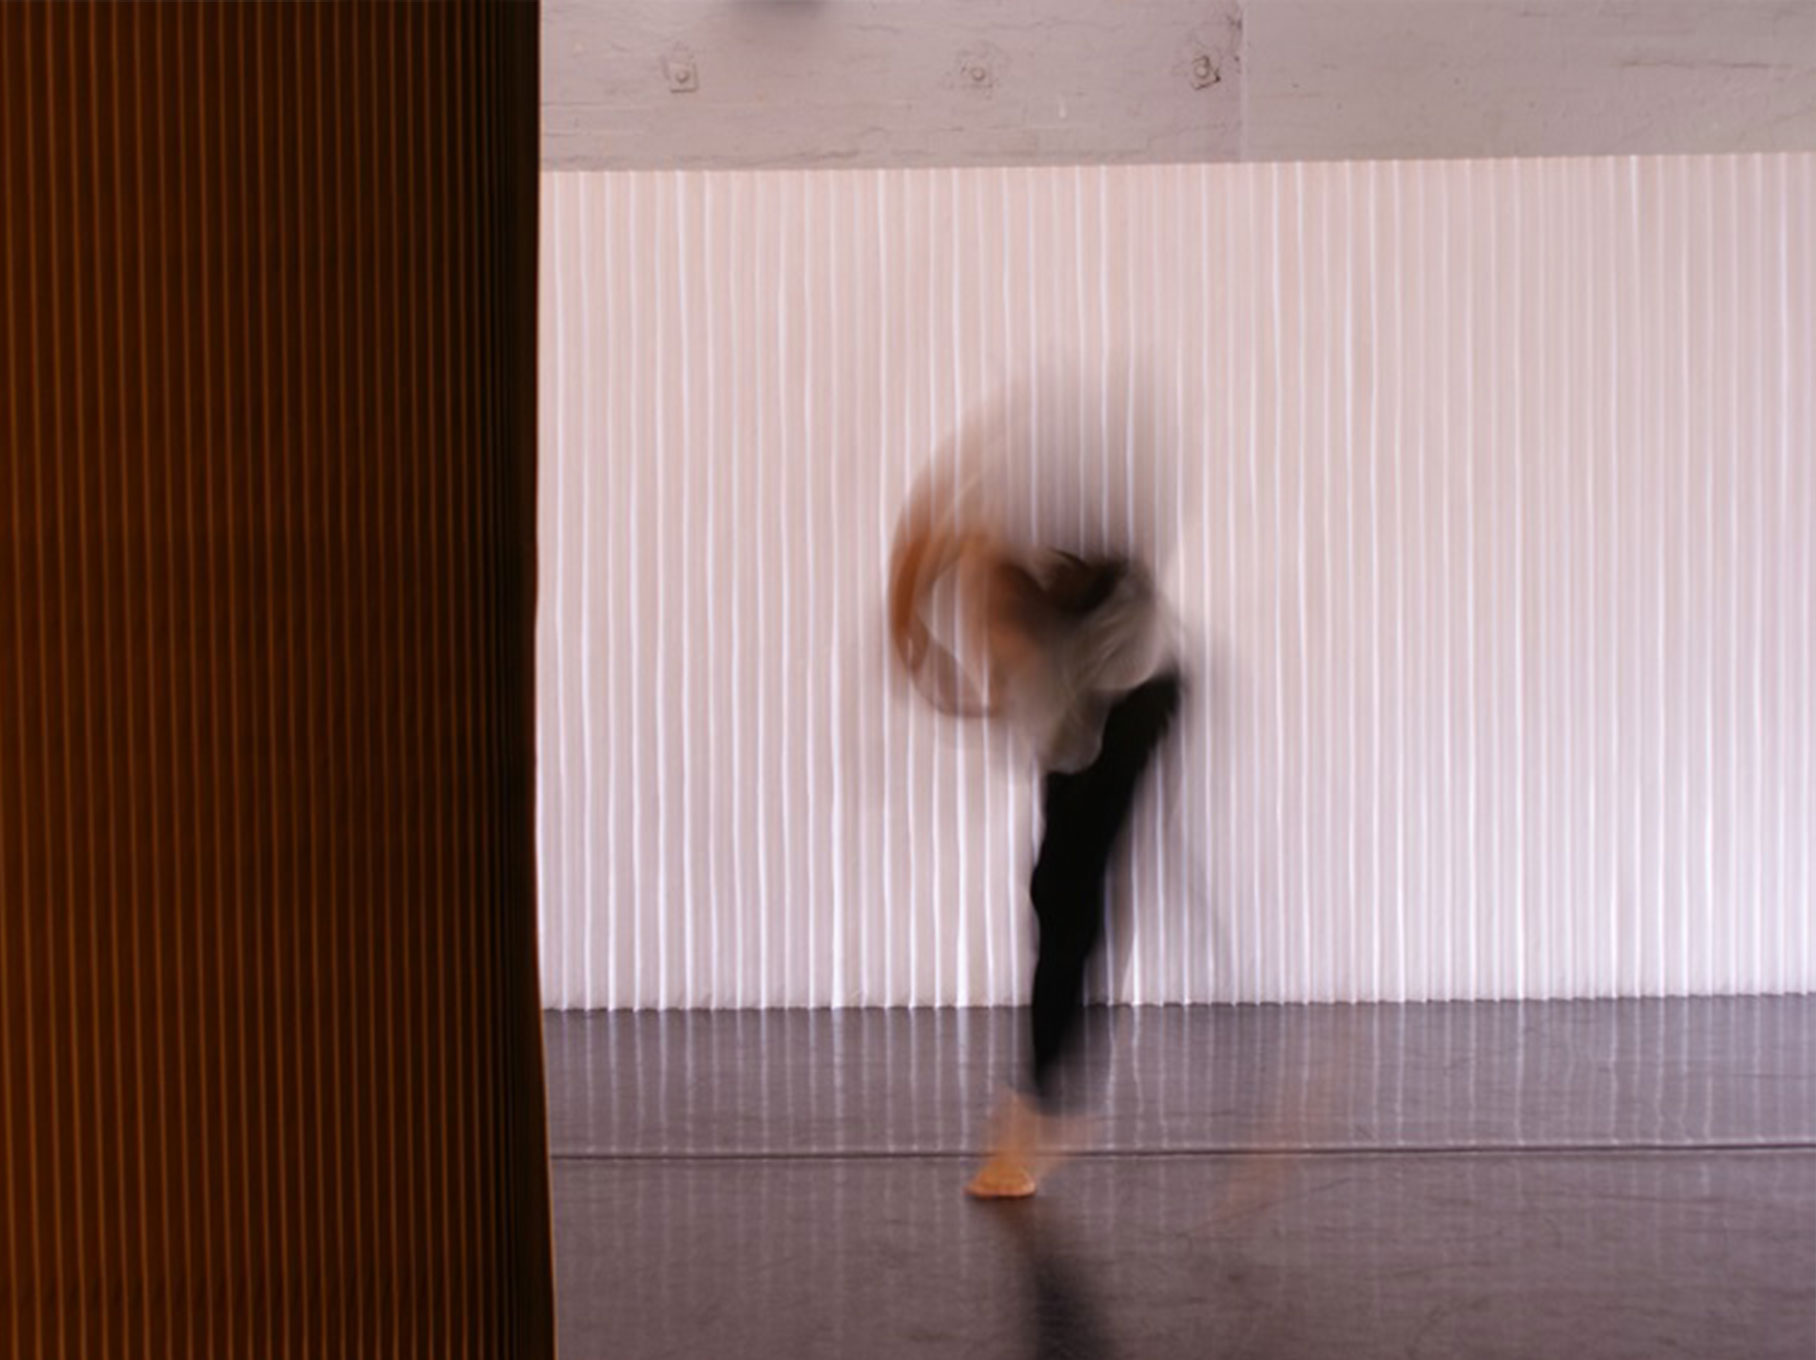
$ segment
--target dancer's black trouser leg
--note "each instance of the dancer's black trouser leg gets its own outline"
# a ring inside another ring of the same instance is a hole
[[[1124,696],[1108,713],[1098,760],[1079,773],[1047,773],[1044,785],[1044,827],[1041,847],[1030,885],[1038,926],[1038,947],[1032,999],[1032,1080],[1036,1100],[1051,1103],[1056,1069],[1076,1031],[1082,1008],[1085,973],[1104,929],[1104,883],[1110,859],[1127,818],[1142,775],[1177,710],[1181,683],[1175,674],[1150,681]]]

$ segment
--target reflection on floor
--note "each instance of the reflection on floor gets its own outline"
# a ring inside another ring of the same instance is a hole
[[[1090,1151],[1057,1172],[1032,1202],[982,1206],[961,1195],[993,1100],[1020,1054],[1020,1011],[906,1011],[549,1015],[547,1027],[561,1355],[576,1357],[1075,1356],[1816,1357],[1816,998],[1478,1005],[1123,1009],[1092,1016],[1096,1125]]]

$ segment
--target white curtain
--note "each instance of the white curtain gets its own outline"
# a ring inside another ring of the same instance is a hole
[[[850,172],[545,173],[543,191],[539,792],[544,996],[555,1008],[1003,1003],[1024,997],[1032,951],[1024,884],[1037,830],[1035,777],[999,733],[951,725],[914,701],[891,671],[881,619],[884,562],[900,498],[937,447],[1041,354],[1069,353],[1076,376],[1009,390],[1040,465],[1030,483],[1070,490],[1083,515],[1145,516],[1186,633],[1192,689],[1177,739],[1156,770],[1111,893],[1117,921],[1100,986],[1132,1002],[1589,996],[1808,990],[1815,986],[1816,600],[1816,156]]]

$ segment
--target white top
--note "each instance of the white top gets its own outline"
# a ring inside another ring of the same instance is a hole
[[[1002,712],[1030,744],[1044,769],[1074,773],[1088,767],[1100,753],[1104,720],[1117,699],[1177,664],[1175,634],[1147,567],[1131,561],[1104,602],[1041,641],[1038,661],[1020,668],[1007,681],[1002,697]]]

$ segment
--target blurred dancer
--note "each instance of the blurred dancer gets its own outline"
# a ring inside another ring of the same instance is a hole
[[[1106,871],[1146,769],[1176,714],[1181,686],[1172,631],[1149,567],[1132,555],[1077,555],[1010,541],[951,488],[938,495],[925,487],[904,516],[892,556],[889,607],[891,635],[898,657],[923,694],[948,714],[1000,718],[1017,732],[1042,770],[1043,836],[1029,887],[1039,935],[1032,999],[1030,1065],[1024,1094],[1006,1101],[996,1117],[992,1154],[966,1188],[980,1199],[1029,1196],[1056,1157],[1061,1127],[1056,1079],[1078,1029],[1087,970],[1104,932]],[[953,587],[960,651],[978,658],[976,682],[928,627],[928,603],[943,581]]]

